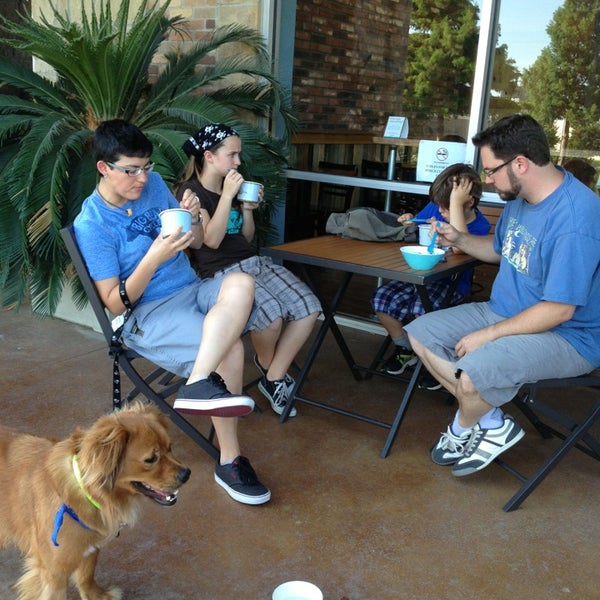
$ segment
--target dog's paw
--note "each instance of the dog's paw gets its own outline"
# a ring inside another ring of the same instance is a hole
[[[86,593],[80,590],[81,600],[122,600],[123,596],[123,591],[119,588],[115,587],[108,590],[101,590],[99,587],[97,591]]]

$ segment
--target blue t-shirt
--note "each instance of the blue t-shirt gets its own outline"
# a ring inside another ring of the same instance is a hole
[[[488,235],[491,229],[491,225],[485,216],[477,209],[475,209],[476,216],[474,220],[467,224],[467,229],[470,234],[475,235]],[[414,218],[427,219],[434,217],[439,221],[446,222],[439,210],[438,205],[430,201]],[[469,294],[471,290],[473,269],[469,269],[462,274],[457,285],[456,291],[465,297]]]
[[[600,365],[600,198],[569,173],[564,172],[564,179],[560,186],[540,203],[533,205],[521,199],[507,202],[496,227],[494,248],[501,256],[500,268],[493,285],[489,305],[493,311],[505,317],[510,317],[542,301],[552,301],[576,306],[573,318],[552,330],[569,342],[583,357],[596,366]]]
[[[77,241],[92,279],[97,281],[114,277],[125,279],[133,272],[160,232],[159,212],[169,208],[179,208],[178,203],[158,173],[150,172],[146,185],[138,199],[128,202],[120,209],[106,205],[96,190],[84,201],[81,212],[73,222]],[[197,281],[197,277],[184,252],[178,252],[174,257],[164,262],[158,267],[138,302],[146,302],[166,297]]]

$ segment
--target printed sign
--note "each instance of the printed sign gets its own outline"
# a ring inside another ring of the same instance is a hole
[[[466,143],[437,141],[421,140],[418,148],[416,181],[433,182],[437,175],[443,171],[446,167],[456,163],[464,163],[466,155]]]
[[[408,137],[408,118],[401,116],[390,116],[387,123],[383,137],[388,138],[393,138],[397,139],[400,138],[404,139]]]

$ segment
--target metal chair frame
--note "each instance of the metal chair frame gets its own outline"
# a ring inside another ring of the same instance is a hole
[[[178,427],[215,460],[219,455],[219,449],[213,444],[215,429],[211,426],[209,434],[205,435],[196,429],[190,422],[174,409],[167,399],[176,392],[182,382],[181,378],[156,365],[149,375],[144,376],[135,366],[141,362],[152,364],[133,350],[128,348],[119,339],[117,345],[113,341],[113,329],[111,320],[102,302],[79,249],[72,226],[62,229],[60,233],[91,307],[97,319],[114,361],[113,367],[117,372],[112,374],[118,378],[118,367],[123,370],[134,386],[123,402],[129,402],[140,393],[160,408],[173,422]],[[113,394],[113,408],[118,410],[121,404],[119,392],[117,401]]]

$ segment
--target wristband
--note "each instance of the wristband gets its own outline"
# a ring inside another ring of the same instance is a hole
[[[126,309],[131,310],[132,308],[132,304],[130,301],[125,288],[126,280],[124,279],[120,281],[119,286],[119,294],[122,302],[126,308]]]

